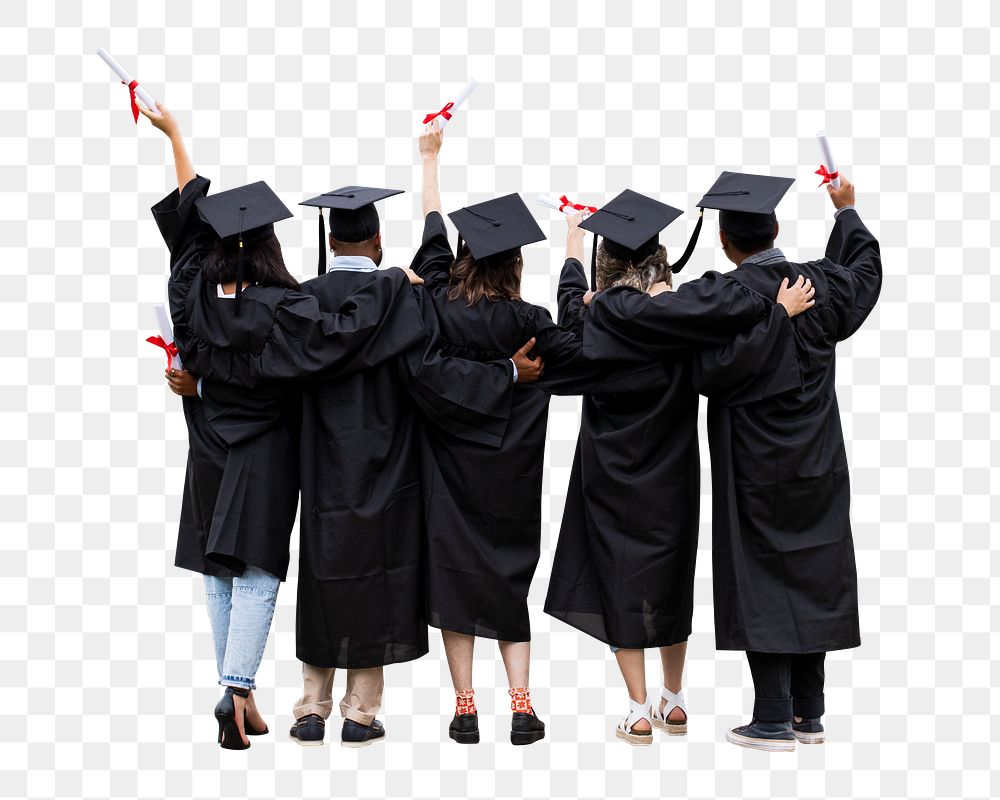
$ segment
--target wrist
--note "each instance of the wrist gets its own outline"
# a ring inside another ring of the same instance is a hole
[[[421,153],[421,158],[424,164],[429,164],[437,162],[438,158],[438,153]]]

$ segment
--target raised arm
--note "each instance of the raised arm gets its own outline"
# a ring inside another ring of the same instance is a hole
[[[569,329],[579,330],[585,305],[585,299],[589,288],[583,266],[583,248],[584,230],[578,226],[585,216],[582,212],[567,217],[567,231],[566,258],[561,272],[557,294],[558,308],[558,324]]]
[[[833,290],[839,294],[841,321],[838,332],[838,339],[843,340],[853,335],[864,322],[873,309],[880,295],[883,277],[879,243],[863,223],[854,207],[855,194],[853,184],[841,176],[841,187],[837,190],[828,185],[828,192],[836,209],[837,218],[826,249],[826,258],[835,263],[839,268],[829,273]]]
[[[442,213],[439,185],[438,168],[438,156],[443,140],[443,133],[438,126],[436,118],[426,125],[419,141],[419,149],[422,165],[422,199],[423,213],[425,217],[433,211]]]
[[[141,106],[137,106],[139,110],[150,122],[154,127],[162,131],[169,139],[172,146],[177,182],[178,191],[182,191],[189,181],[195,178],[196,173],[186,149],[177,121],[166,107],[158,102],[156,103],[158,114],[154,114]]]

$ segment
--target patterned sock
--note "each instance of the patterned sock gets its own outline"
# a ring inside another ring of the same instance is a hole
[[[459,716],[469,714],[477,714],[477,709],[474,700],[474,690],[469,690],[456,693],[456,715]]]
[[[533,711],[530,699],[530,690],[526,687],[512,687],[508,692],[511,697],[511,712],[532,714]]]

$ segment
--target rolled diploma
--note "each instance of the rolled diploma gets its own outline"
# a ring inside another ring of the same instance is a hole
[[[168,344],[174,343],[174,338],[170,316],[166,309],[164,304],[154,304],[154,311],[161,338]],[[177,369],[183,370],[183,366],[180,356],[178,355],[173,357],[173,363]]]
[[[837,171],[828,140],[824,131],[820,131],[816,134],[822,154],[823,161],[829,173],[833,173]],[[831,185],[836,189],[840,188],[841,183],[839,177],[830,180]]]
[[[538,203],[543,206],[558,211],[560,211],[566,215],[571,215],[577,212],[570,206],[561,209],[562,204],[560,199],[550,194],[538,194],[537,199]]]
[[[131,83],[133,79],[115,59],[103,49],[99,48],[97,53],[120,79],[123,83],[127,85]],[[141,84],[136,86],[135,92],[138,97],[150,112],[157,114],[156,102]]]
[[[456,100],[453,101],[453,105],[449,113],[453,114],[459,109],[478,86],[475,80],[470,79],[459,94]],[[443,116],[439,117],[440,123],[439,127],[442,129],[448,124],[449,120]]]

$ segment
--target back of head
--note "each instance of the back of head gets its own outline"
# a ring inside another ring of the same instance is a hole
[[[457,259],[451,267],[448,296],[450,300],[464,299],[470,307],[483,298],[491,301],[504,300],[519,300],[523,263],[520,247],[498,253],[482,259],[475,259],[464,242],[460,247]]]
[[[604,238],[598,248],[596,266],[597,287],[601,290],[621,285],[632,287],[645,292],[657,281],[666,281],[669,286],[673,280],[665,246],[654,241],[635,251],[629,250]]]
[[[774,230],[777,223],[776,213],[772,212],[767,214],[752,213],[741,211],[721,210],[719,220],[719,226],[726,234],[731,245],[742,254],[751,255],[774,246]]]
[[[331,208],[329,212],[329,224],[330,236],[337,241],[348,244],[357,244],[370,240],[380,231],[380,222],[376,207],[372,204],[368,204],[356,209],[343,209]]]
[[[244,254],[243,277],[245,282],[262,286],[271,286],[295,289],[299,288],[299,282],[286,270],[279,241],[274,234],[270,233],[259,239],[244,241]],[[221,284],[236,282],[239,242],[231,238],[217,240],[202,265],[205,278],[212,283]]]

